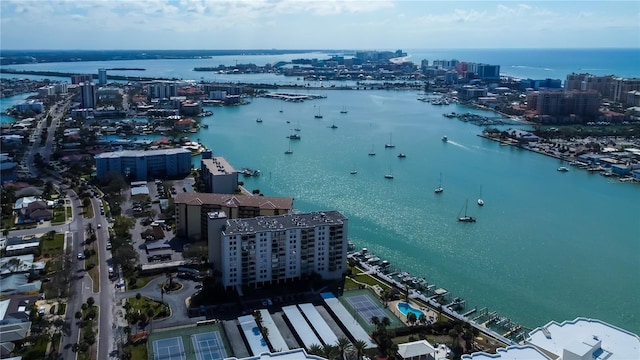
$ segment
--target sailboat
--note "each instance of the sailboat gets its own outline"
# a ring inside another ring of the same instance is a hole
[[[294,130],[298,132],[302,130],[301,129],[299,125],[299,119],[297,122],[297,126]]]
[[[314,117],[318,119],[320,119],[324,117],[322,116],[320,111],[320,107],[318,105],[318,112]]]
[[[342,114],[347,114],[348,111],[347,110],[345,106],[343,106],[342,110],[339,112]]]
[[[389,179],[393,179],[394,177],[391,170],[391,166],[389,172],[390,173],[385,174],[384,177],[384,178]]]
[[[280,113],[284,113],[283,112],[282,104],[279,111]]]
[[[388,143],[386,145],[385,143],[385,148],[395,148],[395,145],[392,144],[392,135],[390,132],[390,138]]]
[[[468,199],[466,200],[465,207],[464,216],[460,217],[458,217],[458,221],[461,222],[465,222],[469,223],[476,222],[476,220],[474,217],[470,216],[467,215]]]
[[[368,154],[370,156],[375,156],[376,154],[374,150],[374,145],[372,145],[372,149],[371,150]]]
[[[337,129],[338,128],[335,124],[334,122],[330,127],[332,129]]]
[[[444,189],[443,190],[442,183],[442,175],[440,172],[440,179],[439,184],[437,188],[436,187],[434,191],[437,195],[438,194],[442,193]]]
[[[351,170],[350,174],[353,175],[357,174],[358,172],[356,167],[354,164],[354,168]]]
[[[291,149],[291,140],[289,140],[289,146],[288,150],[287,150],[283,153],[287,155],[293,154],[293,151]]]
[[[477,201],[477,203],[479,206],[483,206],[484,204],[484,202],[482,198],[482,186],[480,186],[480,195]]]

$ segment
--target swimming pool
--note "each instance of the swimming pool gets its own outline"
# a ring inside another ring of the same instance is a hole
[[[420,318],[421,315],[425,314],[420,310],[413,307],[409,304],[405,302],[400,302],[397,304],[397,308],[403,315],[407,316],[410,312],[415,314],[416,318]]]

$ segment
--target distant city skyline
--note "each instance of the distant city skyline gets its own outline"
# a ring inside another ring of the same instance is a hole
[[[640,1],[635,1],[458,1],[338,0],[329,1],[271,0],[227,1],[223,0],[71,1],[3,0],[0,4],[0,45],[2,49],[284,49],[377,49],[382,50],[436,48],[640,48]]]

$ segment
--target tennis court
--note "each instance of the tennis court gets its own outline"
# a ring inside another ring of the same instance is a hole
[[[200,333],[191,335],[191,338],[195,352],[196,358],[198,360],[220,360],[225,358],[226,354],[222,340],[219,332],[216,331],[212,332]]]
[[[380,306],[372,301],[370,297],[366,295],[357,295],[345,298],[348,302],[357,312],[359,316],[363,318],[366,322],[370,323],[372,318],[374,316],[381,320],[383,318],[388,316]]]
[[[168,338],[154,341],[153,344],[154,356],[154,360],[186,360],[185,355],[185,351],[183,343],[181,337],[171,337],[173,338]]]

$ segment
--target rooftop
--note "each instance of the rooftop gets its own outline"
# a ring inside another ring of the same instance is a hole
[[[559,323],[551,322],[530,332],[526,342],[558,356],[564,357],[565,352],[582,355],[591,352],[593,359],[606,359],[610,360],[621,359],[640,359],[640,336],[597,319],[577,318],[575,320]]]
[[[195,205],[199,206],[204,205],[215,205],[224,206],[228,208],[245,207],[254,207],[262,209],[281,209],[290,210],[293,206],[293,198],[243,195],[204,193],[196,193],[180,192],[174,198],[175,204],[180,204]]]
[[[328,211],[326,212],[317,212],[298,214],[289,214],[278,216],[261,217],[241,219],[231,219],[227,221],[227,226],[223,233],[226,235],[237,233],[251,233],[263,231],[269,231],[278,229],[307,228],[323,225],[342,225],[346,219],[339,211]]]
[[[147,156],[169,155],[186,153],[191,155],[191,152],[185,149],[181,148],[171,148],[169,149],[147,150],[127,150],[112,152],[107,152],[99,154],[95,156],[96,159],[105,158],[135,157]]]
[[[201,159],[202,163],[212,175],[223,175],[235,173],[237,172],[226,160],[225,158],[221,157],[214,157],[210,159]]]

